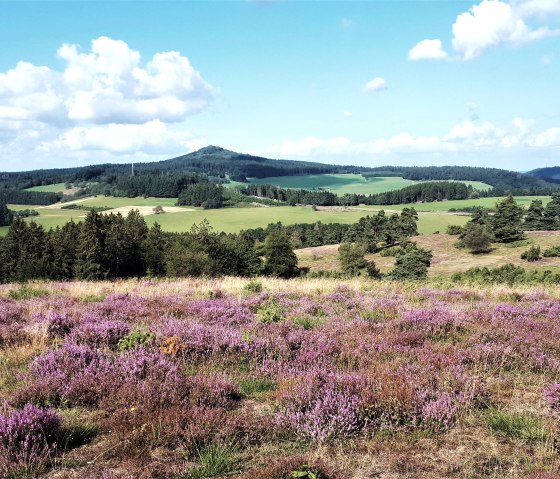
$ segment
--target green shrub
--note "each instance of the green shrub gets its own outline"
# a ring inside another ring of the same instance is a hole
[[[250,397],[274,390],[276,389],[277,383],[268,378],[263,377],[261,378],[250,378],[244,379],[239,381],[239,386],[241,391],[244,396]]]
[[[245,285],[244,290],[253,293],[258,293],[262,292],[263,288],[263,286],[261,282],[257,280],[251,280],[250,282]]]
[[[533,262],[537,261],[541,259],[541,250],[540,246],[531,246],[528,250],[524,251],[521,255],[521,259],[527,260],[529,262]]]
[[[463,231],[463,227],[459,225],[448,225],[446,232],[449,235],[460,235]]]
[[[270,301],[267,305],[262,306],[258,309],[256,314],[257,318],[260,322],[267,323],[275,323],[283,321],[284,317],[283,318],[282,312],[278,304],[274,301]]]
[[[152,333],[145,331],[134,330],[132,331],[120,340],[117,345],[118,351],[122,352],[132,350],[138,347],[149,346],[154,341],[155,337]]]
[[[559,257],[560,255],[560,246],[555,246],[544,250],[543,255],[545,257]]]
[[[40,298],[44,297],[49,296],[49,292],[47,290],[38,288],[32,288],[25,284],[23,284],[16,290],[10,290],[7,295],[10,299],[19,300],[23,300],[35,298]]]

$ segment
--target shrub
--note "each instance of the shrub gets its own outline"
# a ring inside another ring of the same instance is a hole
[[[524,251],[521,255],[521,259],[527,260],[529,262],[533,262],[537,261],[541,259],[541,250],[540,246],[531,246],[528,250]]]
[[[35,298],[40,298],[48,296],[49,294],[48,290],[37,288],[32,288],[25,284],[20,286],[20,288],[16,290],[10,290],[8,293],[8,298],[16,300],[23,300]]]
[[[86,345],[92,347],[107,347],[112,349],[116,348],[120,341],[130,333],[130,327],[126,322],[115,320],[101,320],[94,322],[92,321],[81,324],[75,328],[69,338],[74,344]]]
[[[545,257],[559,257],[560,255],[560,246],[553,246],[555,247],[548,248],[544,250],[543,255]]]
[[[55,451],[61,432],[61,419],[54,411],[47,409],[42,409],[32,404],[26,404],[21,410],[17,410],[5,415],[0,415],[0,471],[7,475],[14,474],[18,471],[30,474],[39,470]]]
[[[276,302],[271,301],[258,309],[256,315],[258,320],[263,323],[275,323],[283,321],[284,318],[280,306]]]
[[[459,225],[448,225],[446,232],[449,235],[460,235],[463,231],[463,227]]]
[[[407,246],[403,253],[397,254],[394,268],[389,272],[389,278],[396,280],[403,280],[410,279],[414,280],[419,279],[423,279],[427,277],[428,267],[430,266],[432,257],[432,252],[425,249],[419,248],[414,244],[412,244]]]
[[[146,331],[134,330],[119,340],[117,347],[118,351],[122,352],[134,349],[139,347],[143,347],[150,346],[154,341],[155,335],[151,333]]]
[[[550,408],[556,415],[560,419],[560,383],[555,383],[549,385],[545,387],[543,394],[545,400]]]
[[[263,288],[263,286],[261,282],[257,280],[251,280],[250,282],[245,285],[244,290],[248,292],[254,293],[258,293],[262,292]]]
[[[67,313],[50,312],[47,318],[48,325],[47,327],[47,331],[50,338],[62,338],[69,334],[76,323],[69,317]]]

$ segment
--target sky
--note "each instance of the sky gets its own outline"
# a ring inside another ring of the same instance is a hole
[[[394,165],[460,165],[496,167],[524,171],[539,167],[560,165],[560,0],[321,1],[275,0],[187,1],[8,1],[0,0],[0,172],[112,162],[125,163],[166,159],[212,145],[261,156],[369,166]]]

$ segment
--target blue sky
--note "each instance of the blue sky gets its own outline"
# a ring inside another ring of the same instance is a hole
[[[402,1],[125,1],[76,1],[0,1],[0,170],[58,167],[111,161],[118,162],[159,160],[192,151],[209,144],[270,157],[366,165],[457,164],[491,166],[520,170],[560,164],[560,0]]]

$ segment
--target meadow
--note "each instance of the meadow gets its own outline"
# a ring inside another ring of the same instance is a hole
[[[309,207],[300,206],[256,207],[251,206],[245,207],[208,210],[188,207],[173,207],[177,199],[169,198],[120,198],[99,196],[78,200],[72,203],[90,207],[111,207],[125,214],[127,207],[150,208],[160,205],[172,212],[157,215],[151,214],[145,217],[149,227],[157,221],[165,231],[176,232],[188,231],[195,224],[207,219],[216,231],[235,232],[249,228],[265,227],[270,223],[281,222],[285,224],[324,222],[322,223],[341,223],[348,224],[357,222],[361,217],[371,214],[378,208],[357,209],[331,208],[321,208],[316,211]],[[14,210],[31,208],[38,211],[41,215],[31,219],[47,228],[61,226],[70,220],[82,221],[87,212],[82,210],[62,209],[58,203],[47,207],[35,206],[23,206],[8,205]],[[419,230],[422,234],[445,230],[449,224],[463,224],[469,219],[464,215],[436,214],[420,214]],[[5,235],[9,227],[0,227],[0,235]],[[387,210],[394,209],[391,205]]]
[[[403,188],[420,182],[418,181],[408,180],[401,177],[379,177],[365,178],[359,174],[324,174],[320,175],[288,176],[277,177],[255,178],[250,179],[249,182],[255,184],[270,184],[285,188],[302,189],[324,189],[340,195],[345,194],[374,194]],[[474,181],[460,181],[463,183],[472,185],[474,189],[483,190],[489,190],[491,186],[482,182]]]
[[[37,186],[25,189],[28,191],[45,192],[54,193],[63,192],[67,190],[66,185],[66,183],[58,183],[54,184]]]
[[[369,280],[295,280],[226,278],[213,280],[191,280],[48,283],[0,286],[0,475],[10,478],[159,478],[188,479],[217,478],[252,479],[475,478],[556,479],[560,410],[560,299],[557,289],[459,287],[441,289],[409,283],[376,282]]]

